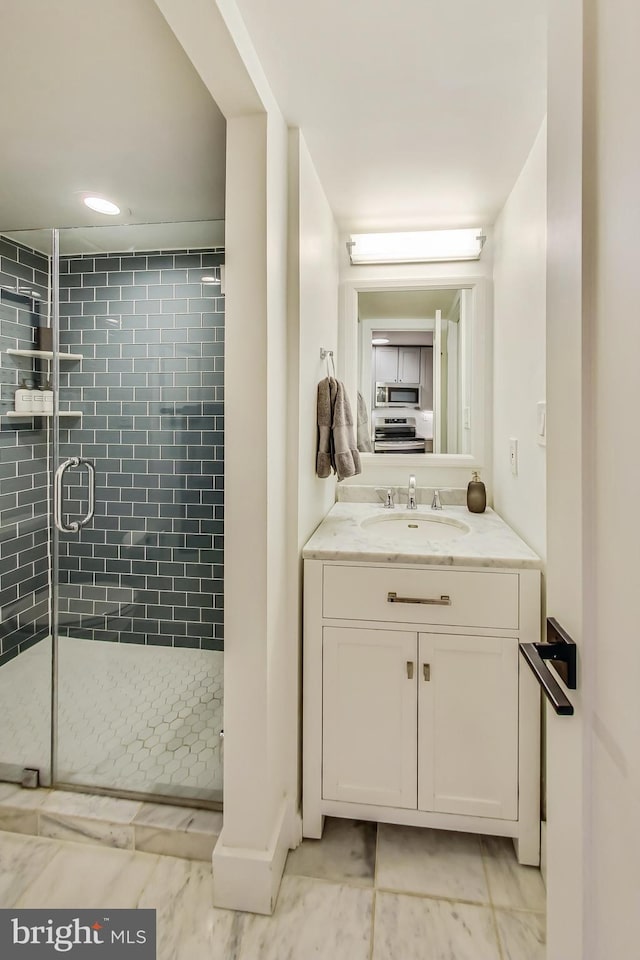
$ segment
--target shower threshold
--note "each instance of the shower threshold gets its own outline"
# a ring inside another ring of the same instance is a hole
[[[222,826],[222,813],[208,810],[196,810],[178,806],[132,800],[100,794],[91,794],[54,789],[27,789],[8,783],[0,783],[0,830],[43,837],[205,861],[209,861]]]

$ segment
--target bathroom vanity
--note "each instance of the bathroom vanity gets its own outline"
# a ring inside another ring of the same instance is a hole
[[[303,810],[303,836],[320,838],[325,815],[513,837],[520,863],[539,864],[540,693],[538,685],[519,655],[519,644],[540,639],[540,560],[493,511],[472,515],[463,507],[385,510],[379,503],[337,503],[304,548]]]

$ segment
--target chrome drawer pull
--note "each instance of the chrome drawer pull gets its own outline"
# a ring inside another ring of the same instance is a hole
[[[451,605],[452,602],[449,595],[441,595],[440,598],[422,598],[398,597],[396,592],[388,592],[387,597],[387,602],[392,603],[422,604],[433,605]]]

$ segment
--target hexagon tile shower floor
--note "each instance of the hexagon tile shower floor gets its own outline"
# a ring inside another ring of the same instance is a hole
[[[167,647],[150,647],[62,637],[59,648],[61,687],[59,693],[58,782],[212,801],[222,800],[222,766],[220,732],[222,726],[223,652]],[[50,641],[43,641],[4,666],[0,675],[0,695],[5,720],[0,727],[0,756],[7,759],[30,756],[29,764],[48,767]]]

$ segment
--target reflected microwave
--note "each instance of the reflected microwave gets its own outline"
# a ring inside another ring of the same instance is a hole
[[[417,383],[397,383],[377,382],[375,390],[375,407],[399,407],[420,408],[421,402],[421,386]]]

